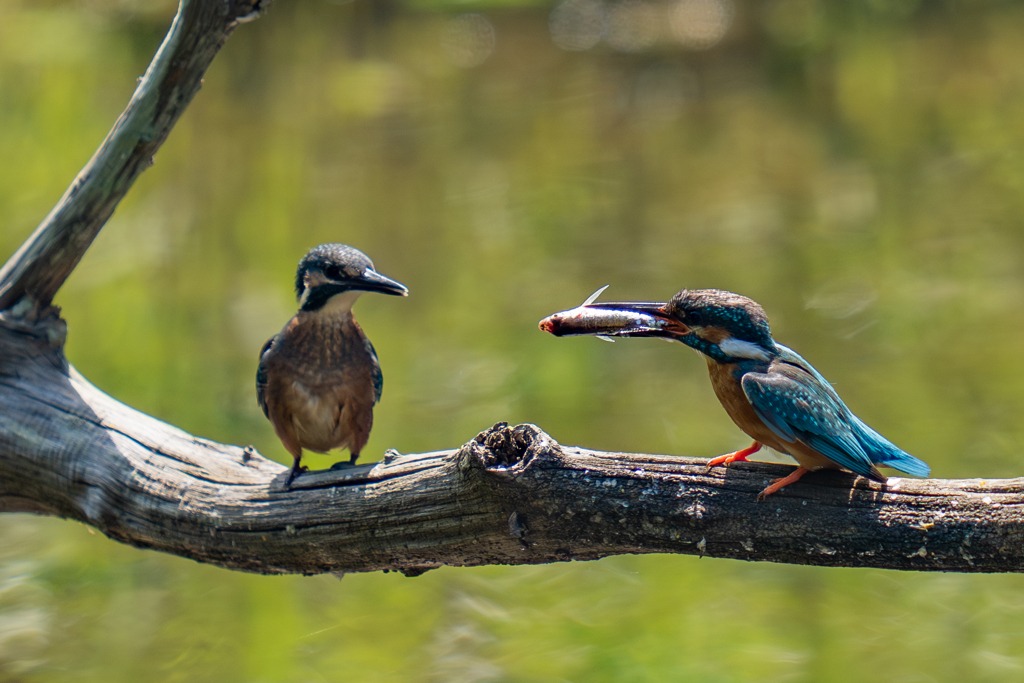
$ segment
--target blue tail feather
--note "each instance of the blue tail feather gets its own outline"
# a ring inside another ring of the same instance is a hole
[[[780,357],[786,362],[802,368],[816,379],[825,395],[837,404],[847,420],[864,452],[872,463],[893,468],[913,476],[926,477],[930,476],[930,467],[923,461],[905,452],[893,444],[854,415],[835,393],[826,379],[812,366],[796,352],[777,343]],[[858,471],[842,459],[823,451],[821,452],[852,471]],[[785,438],[773,424],[758,412],[767,425],[779,436]]]
[[[923,461],[907,453],[890,442],[854,415],[850,415],[859,431],[860,440],[871,461],[878,465],[887,466],[913,476],[928,477],[930,473],[930,467]]]

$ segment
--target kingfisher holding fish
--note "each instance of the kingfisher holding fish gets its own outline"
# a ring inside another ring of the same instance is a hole
[[[792,474],[774,481],[757,496],[761,499],[799,480],[806,472],[822,469],[843,469],[885,484],[886,478],[877,467],[890,467],[915,476],[927,477],[931,470],[926,463],[898,448],[855,416],[821,374],[794,351],[774,341],[763,307],[747,297],[717,289],[681,290],[668,302],[593,303],[604,287],[577,308],[550,316],[540,322],[540,329],[558,336],[589,334],[601,337],[659,337],[680,342],[698,351],[705,358],[715,393],[734,423],[755,441],[747,448],[709,460],[708,468],[745,460],[764,446],[793,457],[800,465]]]

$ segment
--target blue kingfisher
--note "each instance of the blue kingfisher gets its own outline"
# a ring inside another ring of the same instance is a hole
[[[798,480],[807,472],[822,469],[844,469],[882,483],[887,482],[877,466],[890,467],[915,476],[927,477],[931,470],[926,463],[895,446],[855,416],[819,372],[794,351],[774,341],[763,307],[745,296],[714,289],[680,291],[668,303],[591,303],[601,290],[576,309],[552,315],[540,322],[541,329],[556,335],[591,334],[604,337],[653,336],[678,341],[698,351],[705,358],[716,395],[735,424],[754,440],[750,447],[709,460],[708,468],[744,460],[764,446],[796,458],[800,466],[790,475],[774,481],[758,495],[761,499]]]
[[[321,453],[338,448],[349,448],[351,460],[334,466],[354,464],[368,439],[372,425],[374,405],[380,400],[383,378],[374,347],[353,317],[352,306],[362,292],[368,291],[400,296],[409,295],[405,286],[378,273],[370,259],[360,251],[344,244],[330,243],[314,247],[299,262],[294,284],[300,308],[279,333],[262,346],[256,378],[257,400],[279,439],[295,460],[285,486],[308,468],[300,466],[303,448]]]

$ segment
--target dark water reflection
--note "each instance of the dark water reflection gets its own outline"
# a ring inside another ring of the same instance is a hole
[[[365,297],[356,312],[380,353],[387,382],[366,456],[453,447],[497,420],[536,422],[563,443],[599,448],[712,456],[745,444],[712,395],[701,360],[659,341],[556,340],[536,330],[536,321],[611,282],[611,299],[663,299],[683,287],[721,287],[749,295],[767,307],[777,338],[812,360],[865,420],[948,478],[1021,475],[1024,303],[1024,8],[1010,4],[829,4],[806,0],[729,4],[711,2],[527,5],[355,3],[282,3],[231,39],[186,116],[58,297],[70,325],[68,357],[95,384],[132,405],[208,438],[253,445],[275,458],[287,458],[254,402],[252,380],[258,346],[290,316],[292,269],[308,247],[327,240],[353,243],[413,291],[407,300]],[[392,575],[300,578],[241,575],[120,546],[69,522],[11,516],[0,519],[0,680],[435,681],[891,680],[896,681],[1019,680],[1024,662],[1024,585],[1018,577],[942,576],[760,565],[679,557],[626,557],[579,565],[434,571],[414,580]],[[165,30],[172,8],[101,2],[39,5],[6,0],[0,10],[0,244],[10,254],[52,205],[109,128]]]

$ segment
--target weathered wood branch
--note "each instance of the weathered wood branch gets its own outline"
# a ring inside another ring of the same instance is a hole
[[[113,539],[235,569],[268,573],[301,573],[399,570],[412,575],[442,565],[522,564],[591,559],[622,553],[677,553],[818,565],[971,572],[1021,571],[1024,566],[1024,478],[994,482],[893,479],[887,487],[839,472],[815,473],[761,503],[755,497],[769,479],[792,471],[783,465],[749,464],[706,471],[706,460],[637,454],[605,453],[561,446],[533,425],[495,426],[458,450],[390,457],[376,465],[302,475],[293,490],[282,489],[287,469],[250,450],[202,440],[140,413],[103,394],[67,367],[45,328],[60,322],[53,316],[34,325],[5,323],[0,329],[0,510],[60,515],[91,524]]]
[[[270,0],[229,0],[221,2],[182,0],[172,26],[125,109],[103,142],[54,208],[24,244],[0,270],[0,310],[10,309],[27,295],[29,300],[21,308],[45,309],[123,197],[140,174],[153,163],[153,157],[201,85],[204,73],[221,47],[239,23],[255,19],[270,4]]]
[[[751,464],[706,471],[705,461],[652,455],[604,453],[560,446],[533,425],[495,426],[457,450],[404,456],[393,454],[381,464],[301,476],[293,490],[282,489],[287,469],[251,450],[200,439],[125,406],[94,388],[68,365],[63,354],[65,324],[50,301],[137,176],[143,171],[200,85],[203,72],[238,22],[256,17],[268,2],[182,0],[175,22],[127,108],[96,154],[36,231],[0,272],[0,510],[64,516],[91,524],[113,539],[235,569],[267,573],[396,570],[412,575],[442,565],[520,564],[596,558],[621,553],[681,553],[805,564],[967,572],[1021,571],[1024,566],[1024,480],[989,481],[893,480],[886,487],[842,473],[815,473],[760,504],[755,497],[769,479],[789,471],[782,465]]]

